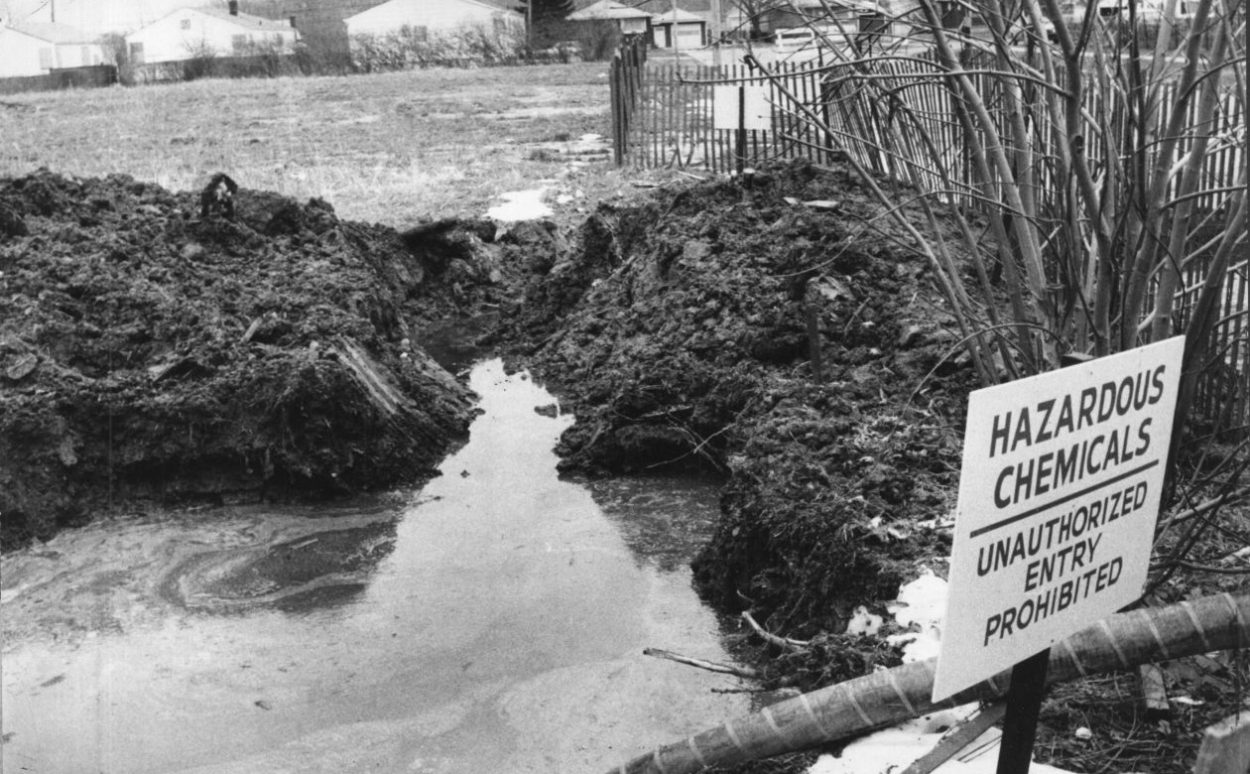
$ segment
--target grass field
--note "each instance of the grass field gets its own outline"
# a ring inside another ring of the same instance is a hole
[[[609,93],[606,62],[563,65],[424,70],[363,76],[200,81],[167,85],[15,95],[0,101],[0,176],[20,175],[40,167],[86,177],[121,172],[177,190],[199,189],[213,172],[224,171],[246,188],[272,190],[299,198],[324,197],[345,218],[387,223],[401,228],[434,217],[482,215],[501,192],[547,187],[547,197],[569,216],[623,185],[622,178],[604,157],[578,160],[570,153],[581,134],[609,135]]]

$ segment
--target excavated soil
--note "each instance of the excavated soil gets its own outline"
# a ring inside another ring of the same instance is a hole
[[[878,606],[927,565],[944,575],[968,391],[978,386],[929,265],[848,171],[798,164],[748,176],[662,188],[640,201],[603,205],[567,236],[551,223],[524,223],[499,236],[491,223],[435,222],[408,232],[339,220],[328,205],[241,190],[236,218],[200,217],[198,195],[176,194],[123,177],[79,181],[44,172],[0,184],[0,523],[6,548],[82,520],[113,502],[321,497],[425,478],[467,427],[470,394],[422,349],[452,319],[498,317],[498,326],[476,342],[459,330],[454,357],[496,346],[547,382],[578,418],[559,443],[564,469],[588,473],[713,472],[723,477],[722,514],[713,537],[694,563],[699,591],[723,612],[749,611],[773,633],[815,640],[806,653],[763,663],[767,685],[806,688],[851,677],[898,657],[879,641],[838,634],[857,605]],[[1071,718],[1055,716],[1041,736],[1054,741]],[[1061,762],[1075,757],[1052,742],[1048,756]],[[793,762],[761,764],[759,771],[796,770]]]
[[[566,467],[591,472],[645,472],[660,469],[707,469],[726,475],[721,524],[694,566],[701,591],[723,610],[750,609],[770,626],[793,634],[838,629],[855,605],[889,598],[920,564],[946,552],[945,536],[931,527],[953,506],[965,399],[975,377],[953,346],[957,339],[924,259],[888,223],[850,174],[798,164],[740,181],[717,181],[663,191],[639,206],[603,206],[584,224],[567,252],[534,261],[526,301],[511,310],[509,335],[525,342],[520,356],[572,400],[579,422],[561,441]]]
[[[487,308],[501,293],[507,245],[494,244],[494,224],[456,221],[431,224],[400,234],[387,227],[340,221],[326,202],[300,203],[271,194],[241,190],[234,219],[218,211],[202,218],[199,195],[177,194],[123,176],[78,180],[43,171],[23,178],[0,180],[0,401],[0,523],[6,550],[125,503],[307,498],[376,489],[429,477],[452,443],[463,437],[470,414],[470,392],[430,358],[419,344],[425,329],[451,315]]]
[[[571,402],[579,422],[562,436],[564,467],[589,473],[644,473],[661,469],[712,470],[724,476],[720,521],[693,566],[698,590],[723,612],[749,611],[771,633],[810,641],[795,653],[747,635],[739,639],[739,655],[757,666],[765,689],[810,690],[897,663],[899,655],[883,638],[841,633],[859,604],[884,614],[883,604],[926,566],[945,576],[968,393],[981,385],[958,344],[960,336],[925,259],[850,172],[798,164],[739,180],[723,179],[665,189],[639,204],[601,206],[572,237],[569,247],[532,256],[525,300],[505,309],[502,338],[513,343],[515,360],[529,365]],[[1108,759],[1160,774],[1190,770],[1203,727],[1235,710],[1247,667],[1232,653],[1217,658],[1184,660],[1168,668],[1174,694],[1200,696],[1198,710],[1162,720],[1143,715],[1134,675],[1119,675],[1058,687],[1044,709],[1037,758],[1080,771],[1104,770]],[[1161,602],[1234,589],[1243,581],[1234,575],[1215,575],[1215,584],[1182,577],[1155,592]],[[804,771],[813,752],[731,768],[743,773]],[[1238,549],[1218,544],[1202,552],[1218,558]],[[1072,736],[1078,726],[1093,727],[1093,739]],[[903,209],[913,224],[923,216]]]

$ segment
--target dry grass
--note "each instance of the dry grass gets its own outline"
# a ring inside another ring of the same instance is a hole
[[[430,218],[483,214],[501,192],[549,185],[549,195],[584,193],[563,207],[573,216],[590,201],[620,192],[626,183],[607,159],[577,162],[569,156],[571,141],[586,133],[610,134],[607,63],[581,64],[460,70],[439,69],[362,76],[201,81],[169,85],[16,95],[0,103],[0,176],[20,175],[41,167],[81,176],[123,173],[176,190],[198,189],[216,171],[225,171],[246,188],[271,190],[298,198],[321,197],[332,203],[342,217],[405,226]]]

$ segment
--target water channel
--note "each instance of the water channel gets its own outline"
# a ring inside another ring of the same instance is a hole
[[[714,486],[687,480],[576,482],[557,478],[553,445],[572,418],[536,408],[556,401],[523,373],[507,375],[498,360],[475,365],[469,382],[482,401],[467,444],[443,463],[442,475],[421,490],[316,508],[257,506],[179,511],[100,522],[4,557],[0,596],[3,631],[3,770],[7,772],[194,772],[200,774],[271,772],[593,772],[606,770],[653,746],[746,711],[744,696],[713,691],[737,686],[733,679],[640,655],[648,645],[724,662],[716,617],[694,596],[686,563],[716,514]]]

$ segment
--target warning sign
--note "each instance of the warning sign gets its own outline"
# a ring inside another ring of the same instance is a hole
[[[767,131],[772,127],[772,107],[769,100],[768,87],[761,84],[747,84],[737,85],[730,84],[713,86],[713,128],[720,130],[736,130],[740,128],[748,130]]]
[[[940,700],[1008,668],[1136,600],[1145,582],[1178,391],[1184,339],[1177,338],[970,394],[949,580],[949,599],[932,699]]]

